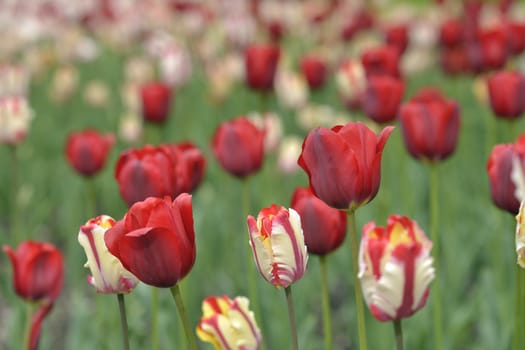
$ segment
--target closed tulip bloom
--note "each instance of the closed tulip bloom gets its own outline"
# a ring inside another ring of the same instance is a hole
[[[92,275],[88,277],[88,282],[100,293],[128,293],[137,285],[138,281],[131,273],[124,268],[119,260],[109,252],[104,240],[105,233],[115,225],[115,220],[107,215],[102,215],[90,220],[86,224],[81,226],[78,235],[78,241],[85,251],[87,258],[87,262],[85,267],[90,269]]]
[[[368,84],[363,98],[365,114],[371,119],[378,123],[386,123],[394,121],[396,119],[398,111],[404,92],[404,82],[397,78],[388,76],[373,76],[368,78]]]
[[[403,134],[404,143],[409,153],[416,159],[425,159],[431,161],[439,161],[448,158],[454,151],[456,147],[459,131],[460,122],[458,106],[455,101],[445,99],[443,96],[435,92],[431,94],[424,92],[405,103],[400,107],[399,118]]]
[[[104,239],[110,253],[117,257],[124,267],[144,283],[150,285],[158,287],[173,287],[176,283],[187,275],[193,266],[196,254],[191,195],[184,193],[172,201],[170,197],[159,198],[149,197],[144,201],[135,203],[126,214],[123,219],[119,221],[104,235]]]
[[[255,90],[266,91],[273,89],[274,78],[280,56],[280,51],[279,47],[272,44],[254,44],[247,47],[244,53],[245,57],[245,71],[246,81],[249,87]]]
[[[300,65],[302,73],[311,89],[318,89],[322,87],[325,83],[328,71],[327,70],[326,62],[321,58],[317,56],[313,55],[308,55],[302,58]]]
[[[459,19],[453,18],[447,20],[441,24],[440,31],[440,41],[441,45],[448,48],[457,47],[461,45],[463,41],[463,37],[464,33],[463,22]]]
[[[323,128],[317,128],[311,131],[304,140],[301,154],[298,160],[298,165],[308,174],[310,186],[315,194],[317,196],[330,206],[338,209],[353,210],[367,203],[375,197],[379,189],[381,168],[381,159],[384,146],[394,127],[385,127],[379,135],[374,134],[367,126],[359,122],[355,123],[351,122],[343,126],[339,125],[331,129]]]
[[[261,333],[255,319],[254,314],[249,308],[249,300],[245,297],[237,297],[232,300],[227,296],[218,297],[212,296],[205,299],[202,304],[203,315],[196,330],[198,336],[201,340],[212,344],[216,350],[254,350],[258,349],[261,342]]]
[[[33,112],[30,107],[26,98],[22,96],[10,96],[8,97],[0,97],[0,143],[12,145],[20,144],[25,138],[29,129],[31,120],[33,119]]]
[[[21,243],[15,251],[10,247],[4,244],[3,250],[8,256],[11,262],[13,269],[13,283],[16,294],[27,301],[36,302],[44,301],[49,302],[53,302],[58,296],[61,290],[63,282],[64,267],[62,254],[55,246],[49,243],[28,240]]]
[[[252,215],[248,216],[247,221],[250,239],[250,245],[252,249],[257,268],[263,278],[277,288],[286,288],[301,278],[305,272],[308,258],[307,249],[304,242],[303,232],[301,226],[301,220],[298,213],[293,209],[286,210],[283,206],[273,205],[260,211],[256,220]]]
[[[455,75],[467,72],[469,68],[469,60],[466,49],[462,46],[457,47],[449,48],[443,48],[440,53],[440,63],[442,70],[446,73],[450,75]]]
[[[153,123],[161,123],[165,122],[169,114],[172,96],[171,88],[166,84],[159,82],[151,82],[141,86],[140,93],[142,104],[142,113],[144,120]]]
[[[182,156],[188,173],[188,188],[187,192],[190,193],[196,190],[201,183],[203,179],[206,168],[206,161],[205,157],[200,148],[199,148],[191,142],[184,142],[177,145],[178,149],[182,152]]]
[[[361,61],[364,67],[367,77],[374,75],[389,75],[395,77],[400,77],[399,65],[400,55],[398,49],[392,46],[386,45],[381,47],[372,48],[365,51],[361,57]]]
[[[357,109],[361,107],[363,97],[366,87],[367,80],[365,75],[365,71],[362,64],[360,62],[351,60],[344,60],[341,64],[336,74],[336,83],[338,92],[346,107],[350,109]]]
[[[525,75],[517,71],[500,71],[489,77],[487,81],[490,103],[493,111],[497,117],[508,119],[513,119],[522,115],[525,110],[525,100],[523,97],[525,93]]]
[[[490,69],[499,69],[503,68],[507,60],[509,53],[506,29],[502,26],[498,26],[493,28],[482,30],[478,33],[478,39],[480,47],[482,65],[485,70]]]
[[[430,254],[432,244],[415,222],[404,216],[391,215],[388,219],[387,227],[376,227],[374,221],[364,226],[359,255],[359,275],[365,300],[375,318],[380,321],[399,320],[410,316],[422,308],[425,304],[429,294],[429,285],[435,276],[435,270],[433,266],[433,259]]]
[[[291,203],[291,207],[299,214],[307,248],[309,253],[319,255],[326,255],[336,250],[344,241],[346,234],[347,214],[343,211],[331,207],[314,195],[310,188],[297,188],[293,194]]]
[[[506,24],[507,42],[510,53],[514,55],[518,55],[522,53],[525,49],[525,22],[510,21]]]
[[[406,49],[409,43],[408,26],[404,24],[398,24],[389,27],[385,29],[384,34],[386,44],[392,46],[396,47],[402,54]]]
[[[105,164],[108,155],[115,141],[113,134],[103,134],[93,129],[85,129],[87,130],[71,133],[68,137],[66,144],[66,157],[73,169],[77,171],[80,174],[86,176],[91,176],[99,172]]]
[[[265,132],[254,125],[250,120],[245,117],[239,117],[223,123],[217,129],[213,135],[212,144],[213,153],[223,168],[232,175],[241,178],[243,178],[256,172],[261,168],[264,155],[264,146]]]

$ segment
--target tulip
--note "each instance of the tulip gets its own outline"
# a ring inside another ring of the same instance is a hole
[[[299,169],[297,162],[298,157],[300,156],[302,144],[302,139],[296,136],[286,136],[282,141],[279,148],[277,162],[278,168],[282,173],[287,174],[292,174],[298,171]]]
[[[314,55],[308,55],[303,57],[300,63],[300,67],[303,74],[311,90],[312,89],[318,89],[322,87],[325,83],[327,75],[327,69],[326,62],[321,58]]]
[[[400,54],[397,48],[388,45],[380,47],[372,48],[365,51],[361,57],[361,61],[364,67],[367,77],[374,75],[389,75],[395,77],[400,77],[399,64]]]
[[[212,145],[213,151],[215,156],[223,168],[232,175],[241,178],[243,178],[256,172],[261,168],[264,155],[264,144],[265,132],[257,127],[245,117],[239,117],[232,120],[222,123],[216,130],[213,136]]]
[[[253,112],[254,113],[249,113],[248,118],[255,126],[264,131],[264,153],[270,153],[276,150],[279,145],[280,144],[283,132],[283,123],[280,117],[275,113],[271,112],[267,112],[263,113]]]
[[[85,225],[81,226],[78,235],[78,240],[81,246],[83,247],[87,257],[87,262],[84,266],[90,269],[92,276],[88,276],[88,282],[96,288],[97,292],[106,294],[109,293],[128,293],[137,285],[138,281],[130,272],[125,269],[117,258],[108,252],[104,239],[105,233],[115,225],[115,220],[106,215],[102,215],[88,221]]]
[[[516,217],[517,223],[516,230],[515,239],[517,258],[517,263],[523,268],[525,268],[525,209],[525,201],[522,201],[520,206],[519,211]]]
[[[344,126],[338,125],[331,129],[323,128],[317,128],[311,131],[304,140],[302,150],[298,163],[308,175],[310,185],[315,195],[334,208],[349,210],[354,210],[372,200],[378,192],[380,180],[381,157],[384,146],[394,127],[385,127],[379,135],[375,135],[370,129],[360,122],[356,123],[350,122]]]
[[[444,72],[450,75],[454,75],[467,72],[469,68],[469,61],[466,50],[463,46],[458,46],[460,47],[445,48],[441,50],[440,59],[440,65]]]
[[[452,48],[457,47],[461,45],[463,41],[463,23],[461,20],[454,18],[447,20],[441,24],[440,31],[440,41],[441,45],[448,48]]]
[[[277,288],[286,288],[301,278],[305,271],[308,258],[307,249],[304,243],[304,238],[301,226],[301,220],[298,213],[293,209],[286,210],[283,206],[273,205],[260,211],[256,220],[252,215],[248,216],[247,221],[250,238],[250,245],[252,249],[257,268],[263,278]]]
[[[158,82],[151,82],[141,86],[140,92],[142,104],[142,114],[145,121],[160,124],[165,122],[169,114],[171,101],[172,97],[171,98],[172,93],[171,88],[166,84]]]
[[[206,160],[204,155],[200,149],[195,145],[191,142],[184,142],[176,145],[182,153],[182,159],[184,160],[185,164],[188,174],[188,185],[187,192],[190,193],[196,190],[201,183],[203,179],[206,167]]]
[[[500,71],[489,77],[487,81],[488,89],[490,100],[490,104],[496,116],[501,118],[512,119],[519,117],[525,110],[525,99],[522,97],[525,93],[525,75],[517,71]]]
[[[486,69],[499,69],[503,68],[507,60],[508,54],[509,54],[507,46],[507,35],[504,26],[500,26],[489,29],[478,31],[478,41],[480,46],[483,68]]]
[[[294,192],[292,197],[291,206],[300,216],[306,245],[309,253],[319,255],[326,255],[336,250],[344,241],[346,234],[347,216],[345,212],[331,207],[314,195],[311,189],[307,187],[305,188],[297,188]]]
[[[9,97],[4,97],[0,98],[0,143],[12,145],[20,144],[25,138],[28,132],[31,120],[33,119],[33,113],[26,98],[22,96],[11,96]]]
[[[275,91],[280,104],[287,108],[294,109],[298,109],[305,105],[308,99],[308,95],[309,93],[307,84],[301,75],[292,71],[280,70],[277,74],[275,80]]]
[[[420,96],[416,96],[412,99],[401,106],[399,113],[399,118],[402,129],[404,142],[409,153],[416,159],[424,159],[435,162],[448,158],[454,151],[456,146],[459,130],[460,123],[458,106],[454,101],[446,99],[434,90],[431,94],[426,91]]]
[[[396,118],[399,106],[403,97],[404,89],[404,83],[399,79],[388,76],[373,76],[368,79],[368,85],[363,98],[364,104],[364,111],[367,116],[378,123],[386,123],[391,122]]]
[[[429,292],[429,285],[436,275],[433,265],[433,259],[430,255],[432,244],[415,222],[404,216],[391,215],[388,219],[387,227],[376,227],[373,221],[364,226],[359,255],[359,277],[362,286],[363,294],[373,316],[380,321],[398,320],[411,316],[425,305]]]
[[[397,48],[400,53],[403,53],[406,49],[408,45],[409,41],[408,34],[408,26],[403,24],[393,25],[389,27],[384,31],[384,35],[386,44]]]
[[[366,87],[366,81],[365,71],[362,64],[359,61],[345,60],[340,66],[336,74],[336,83],[339,94],[345,105],[350,109],[357,109],[361,107],[363,97]]]
[[[141,281],[146,284],[158,287],[172,287],[180,280],[187,275],[193,266],[196,255],[191,195],[184,193],[173,200],[168,196],[162,198],[150,197],[143,201],[133,204],[122,220],[118,221],[104,236],[104,240],[110,253],[117,257],[125,269],[129,271]]]
[[[87,176],[92,176],[101,170],[105,164],[108,154],[115,141],[113,134],[102,134],[93,129],[85,129],[87,130],[71,133],[68,137],[66,144],[66,156],[72,168],[82,175]]]
[[[205,299],[202,304],[203,315],[196,330],[197,334],[201,340],[213,344],[214,348],[218,350],[254,350],[258,349],[261,342],[261,333],[255,319],[254,314],[249,308],[249,300],[245,297],[237,297],[232,300],[227,296],[218,297],[214,296]]]
[[[510,53],[514,55],[518,55],[522,53],[525,49],[525,22],[508,22],[506,26],[507,30],[507,42]]]
[[[275,75],[280,55],[280,51],[279,47],[272,44],[255,44],[248,47],[245,51],[245,67],[246,81],[249,87],[255,90],[265,91],[272,90]]]

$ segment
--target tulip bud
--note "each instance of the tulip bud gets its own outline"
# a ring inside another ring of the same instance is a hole
[[[90,269],[92,276],[88,276],[88,282],[96,288],[97,292],[102,293],[128,293],[137,285],[138,281],[129,271],[124,268],[119,260],[109,252],[104,240],[104,236],[108,229],[115,225],[115,220],[106,215],[102,215],[88,221],[85,225],[81,226],[78,235],[78,240],[81,246],[83,247],[87,257],[87,261],[84,266]]]
[[[279,47],[272,44],[263,45],[263,44],[249,46],[245,51],[245,64],[246,80],[249,87],[255,90],[264,91],[272,90],[276,70],[280,55],[280,51]]]
[[[263,208],[259,213],[256,220],[253,216],[249,216],[247,220],[250,238],[250,245],[252,249],[257,268],[263,278],[273,285],[278,288],[285,288],[301,278],[305,271],[308,258],[307,250],[304,241],[304,237],[301,225],[301,220],[299,214],[293,209],[286,210],[283,206],[273,205],[267,208]]]
[[[232,300],[227,296],[218,297],[213,296],[205,299],[202,304],[203,315],[197,328],[197,334],[202,341],[212,343],[217,350],[257,350],[261,341],[261,334],[256,322],[253,312],[249,308],[249,300],[245,297],[237,297]]]
[[[490,104],[494,113],[498,117],[508,119],[513,119],[522,115],[525,110],[525,101],[522,97],[525,92],[525,75],[517,71],[501,71],[492,75],[487,81]]]
[[[91,176],[99,172],[103,167],[106,161],[108,155],[114,143],[114,136],[111,134],[104,135],[93,129],[87,129],[83,131],[71,133],[68,137],[65,148],[66,157],[73,169],[85,176]]]
[[[142,113],[144,120],[153,123],[164,123],[169,115],[172,96],[172,91],[170,87],[160,82],[152,82],[142,86],[140,91],[142,103]]]
[[[374,317],[380,321],[398,320],[410,316],[425,305],[429,292],[429,285],[435,276],[435,270],[433,266],[433,259],[430,255],[432,244],[415,222],[404,216],[391,215],[388,219],[387,227],[376,227],[373,221],[364,226],[359,255],[359,278],[361,282],[364,297]]]

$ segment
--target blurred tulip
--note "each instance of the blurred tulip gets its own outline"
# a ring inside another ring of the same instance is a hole
[[[126,214],[123,219],[117,222],[104,236],[105,243],[110,253],[117,257],[124,267],[144,283],[150,285],[158,287],[172,287],[180,280],[187,275],[193,266],[196,256],[191,195],[184,193],[173,200],[168,196],[163,198],[148,197],[145,201],[135,203]]]
[[[494,113],[498,117],[508,119],[514,119],[522,115],[525,110],[525,100],[523,97],[525,93],[525,75],[517,71],[500,71],[489,77],[487,81],[490,104]]]
[[[520,206],[519,211],[516,217],[517,223],[515,237],[515,241],[517,257],[517,262],[521,268],[525,268],[525,201],[522,201]]]
[[[216,129],[213,136],[212,143],[213,153],[223,168],[232,175],[241,178],[243,178],[256,172],[261,168],[264,156],[264,144],[265,132],[259,129],[245,117],[239,117],[223,123]]]
[[[261,333],[255,319],[254,314],[249,308],[249,300],[245,297],[237,297],[232,300],[227,296],[218,297],[216,296],[206,297],[202,304],[202,309],[203,315],[197,327],[196,331],[199,338],[203,341],[210,343],[218,350],[257,350],[261,342]]]
[[[65,66],[57,69],[53,76],[51,84],[50,94],[52,99],[56,102],[62,103],[70,98],[74,93],[77,88],[78,84],[78,72],[76,68],[72,66]]]
[[[425,304],[429,294],[429,285],[435,276],[435,270],[433,266],[433,258],[429,255],[433,244],[415,222],[404,216],[393,215],[388,218],[387,227],[376,227],[373,221],[363,227],[363,234],[359,254],[359,275],[365,300],[375,318],[380,321],[399,320],[410,316],[422,308]]]
[[[300,169],[297,163],[297,159],[298,159],[301,153],[302,147],[302,139],[296,136],[286,136],[282,141],[279,148],[277,163],[279,170],[285,174],[291,174],[296,172]]]
[[[266,91],[273,89],[274,78],[276,71],[280,55],[280,51],[279,47],[272,44],[255,44],[248,47],[245,51],[245,67],[246,81],[249,87],[255,90]]]
[[[128,293],[137,285],[138,281],[131,273],[124,268],[118,259],[109,252],[104,241],[104,237],[106,232],[115,225],[115,220],[107,215],[102,215],[90,220],[86,224],[81,226],[78,235],[78,241],[83,248],[87,257],[87,261],[84,266],[90,269],[92,276],[88,276],[88,282],[95,287],[98,293],[114,293],[119,294]]]
[[[190,54],[183,46],[172,44],[162,50],[159,54],[159,63],[161,80],[168,85],[172,87],[179,87],[190,79],[192,71],[192,63]]]
[[[99,172],[105,164],[108,155],[115,141],[113,134],[103,134],[93,129],[85,129],[87,130],[71,133],[67,139],[65,149],[67,158],[72,168],[82,175],[87,176],[92,176]]]
[[[312,54],[305,56],[301,59],[300,66],[302,73],[306,80],[310,89],[318,89],[324,86],[327,76],[328,72],[327,68],[327,64],[324,59],[318,56]]]
[[[264,131],[264,152],[269,153],[273,152],[279,145],[281,141],[283,130],[283,122],[279,116],[272,112],[268,112],[260,114],[255,112],[248,115],[249,120],[260,129]]]
[[[206,168],[206,160],[204,155],[202,151],[195,145],[191,142],[183,142],[175,145],[181,152],[183,161],[184,161],[188,176],[187,192],[190,193],[196,190],[201,183],[203,179]]]
[[[282,106],[293,109],[297,109],[305,105],[308,99],[308,87],[302,76],[295,72],[283,70],[279,70],[276,75],[275,82],[275,90],[278,100]]]
[[[13,96],[26,96],[28,88],[29,82],[29,72],[27,68],[21,65],[7,64],[0,64],[0,98],[4,97]]]
[[[379,135],[374,134],[370,129],[360,122],[356,123],[351,122],[343,126],[339,125],[331,129],[323,128],[317,128],[311,131],[304,140],[302,151],[297,163],[308,173],[310,185],[315,195],[332,207],[347,210],[353,210],[367,203],[374,198],[378,191],[380,182],[381,157],[384,146],[394,127],[385,127]]]
[[[152,63],[143,57],[137,56],[136,57],[132,57],[126,61],[124,68],[124,72],[125,80],[131,82],[138,84],[143,84],[147,82],[152,80],[154,76],[154,69]]]
[[[166,120],[170,112],[170,107],[172,98],[172,91],[170,87],[160,82],[152,82],[141,86],[140,95],[141,93],[142,109],[142,114],[145,121],[153,123],[164,123]]]
[[[418,94],[400,107],[399,118],[403,134],[404,143],[409,153],[416,159],[424,159],[435,162],[448,158],[455,150],[459,133],[460,121],[458,105],[455,101],[445,99],[437,90],[431,89],[423,89]]]
[[[463,46],[451,48],[442,48],[440,55],[440,62],[442,70],[446,73],[451,75],[455,75],[467,72],[469,68],[469,60],[467,52]]]
[[[336,250],[344,241],[346,235],[347,213],[331,207],[314,195],[310,188],[297,188],[294,192],[292,197],[291,206],[300,216],[305,242],[309,253],[319,255],[326,255]]]
[[[345,60],[340,66],[336,74],[336,83],[338,92],[345,105],[346,106],[351,109],[356,109],[361,107],[363,95],[365,91],[367,82],[364,68],[360,62],[351,60]]]
[[[387,45],[379,47],[371,48],[367,50],[362,54],[361,59],[367,77],[374,75],[389,75],[395,77],[400,77],[399,65],[400,55],[398,49],[392,46]]]
[[[409,35],[408,37],[409,30],[407,25],[403,24],[398,24],[396,25],[390,26],[385,29],[384,34],[386,44],[390,46],[396,47],[400,53],[404,53],[409,43]]]
[[[478,34],[478,38],[481,51],[483,69],[487,70],[490,69],[499,69],[503,68],[507,60],[509,53],[507,45],[507,37],[505,28],[500,25],[489,29],[480,30]]]
[[[87,83],[84,92],[84,99],[87,103],[93,107],[103,107],[107,106],[109,102],[110,94],[108,87],[104,82],[98,80],[94,80]]]
[[[461,20],[456,18],[451,18],[441,23],[440,34],[440,41],[441,45],[447,48],[453,48],[457,47],[461,45],[463,41],[463,24]]]
[[[248,216],[247,220],[250,238],[250,245],[252,249],[257,268],[263,278],[277,288],[286,288],[301,278],[305,272],[308,258],[307,248],[304,243],[304,238],[301,226],[301,220],[297,212],[292,209],[287,210],[283,207],[274,204],[267,208],[263,208],[259,213],[256,220],[252,215]]]
[[[0,98],[0,142],[4,144],[15,145],[20,144],[25,138],[29,128],[31,120],[33,119],[33,112],[28,104],[28,102],[24,96],[13,96],[11,97],[6,97]]]
[[[143,120],[141,116],[135,112],[129,111],[120,117],[119,128],[119,137],[124,141],[131,144],[138,143],[142,141],[143,133]]]
[[[525,51],[525,22],[513,21],[506,23],[506,29],[508,49],[509,49],[511,54],[515,55],[519,55]]]
[[[363,99],[363,108],[366,116],[378,123],[388,123],[393,121],[396,119],[398,111],[404,92],[404,83],[400,79],[389,76],[373,76],[368,78],[368,84]]]

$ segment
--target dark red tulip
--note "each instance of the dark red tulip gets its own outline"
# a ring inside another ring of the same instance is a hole
[[[397,48],[400,53],[403,53],[406,49],[409,43],[408,30],[408,26],[404,24],[399,24],[397,25],[391,26],[385,29],[384,34],[385,40],[387,45],[392,46]]]
[[[67,158],[72,168],[82,175],[87,176],[92,176],[101,170],[105,164],[108,155],[114,143],[115,139],[112,134],[103,134],[93,129],[87,129],[83,131],[71,133],[68,137],[65,148]]]
[[[53,302],[58,296],[62,288],[64,267],[62,254],[55,246],[49,243],[37,242],[28,240],[21,243],[14,252],[11,247],[4,245],[3,249],[10,259],[13,269],[13,279],[14,289],[17,295],[26,300],[32,302],[37,302],[44,301]]]
[[[481,51],[483,68],[487,70],[494,69],[500,69],[505,65],[509,52],[508,46],[507,32],[503,26],[498,26],[490,29],[480,30],[478,33],[478,40]]]
[[[277,42],[279,42],[282,38],[285,33],[286,27],[285,29],[285,25],[282,22],[277,20],[273,20],[266,24],[266,27],[270,36],[272,41]]]
[[[172,95],[171,88],[167,85],[161,82],[150,82],[150,83],[143,85],[140,90],[142,105],[142,113],[144,120],[153,123],[164,123],[169,115]]]
[[[517,71],[500,71],[490,76],[487,80],[490,104],[494,113],[498,117],[508,119],[513,119],[522,115],[525,110],[525,76],[521,73]]]
[[[460,123],[458,106],[454,101],[446,99],[434,90],[426,90],[401,106],[399,114],[399,119],[401,126],[405,145],[409,153],[416,159],[426,159],[432,161],[437,161],[442,160],[450,156],[455,151],[458,136]]]
[[[212,145],[214,154],[221,165],[227,172],[237,177],[243,178],[256,172],[261,168],[264,155],[264,131],[258,128],[249,120],[245,117],[239,117],[232,120],[222,123],[216,130],[213,136]]]
[[[330,206],[338,209],[353,210],[367,203],[374,198],[378,191],[380,182],[381,157],[384,146],[394,127],[385,127],[379,135],[374,134],[369,128],[362,123],[355,123],[351,122],[343,126],[339,125],[331,129],[325,128],[317,128],[311,131],[304,140],[298,163],[308,175],[310,186],[315,194],[317,196]]]
[[[461,20],[456,18],[452,18],[445,21],[441,24],[440,31],[440,44],[445,47],[450,48],[454,48],[462,45],[464,37],[463,36],[464,31],[463,24]]]
[[[158,198],[150,197],[144,201],[135,203],[118,223],[106,232],[104,239],[110,253],[119,259],[123,266],[141,281],[146,284],[158,287],[171,287],[188,274],[193,266],[196,256],[194,227],[191,195],[184,193],[172,201],[171,197]]]
[[[520,22],[514,21],[506,23],[507,39],[507,44],[509,52],[514,55],[519,55],[525,51],[525,22]]]
[[[325,83],[328,71],[327,70],[326,62],[321,58],[317,56],[313,55],[306,55],[301,61],[300,67],[303,74],[308,84],[311,89],[317,89],[323,86]]]
[[[442,70],[446,73],[450,75],[455,75],[467,72],[469,69],[469,58],[466,49],[462,46],[451,48],[443,48],[440,53],[440,62]]]
[[[330,207],[323,201],[314,195],[310,188],[297,188],[292,196],[291,207],[298,212],[301,218],[301,223],[308,252],[312,254],[325,255],[335,251],[344,241],[346,234],[347,217],[346,212]]]
[[[364,105],[363,105],[365,114],[377,123],[386,123],[391,122],[396,118],[403,95],[404,91],[404,84],[400,79],[389,76],[373,76],[368,78],[368,84],[363,99]]]
[[[186,192],[190,193],[197,189],[203,179],[206,167],[206,160],[201,150],[191,142],[185,142],[177,144],[178,149],[182,152],[183,158],[186,164],[189,180],[188,185],[189,183],[188,191]]]
[[[246,81],[249,87],[255,90],[266,91],[273,89],[274,78],[280,55],[280,50],[278,46],[271,44],[254,44],[245,49],[245,69]]]
[[[399,64],[399,51],[395,47],[388,45],[369,49],[362,54],[361,60],[365,70],[367,77],[374,75],[388,75],[396,77],[400,77]]]
[[[354,15],[350,16],[349,20],[343,25],[341,32],[341,37],[344,41],[348,41],[352,39],[356,34],[362,31],[372,28],[374,24],[374,20],[372,12],[364,8],[357,11]]]

